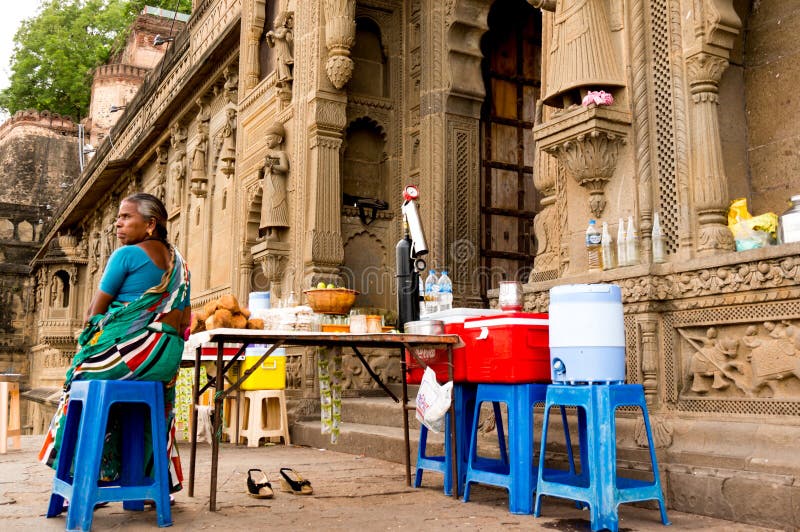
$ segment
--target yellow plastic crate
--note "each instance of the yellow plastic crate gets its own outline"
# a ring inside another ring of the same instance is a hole
[[[248,378],[240,387],[244,390],[285,389],[286,385],[286,362],[285,349],[279,347],[266,359],[262,363]],[[254,366],[261,356],[266,352],[267,348],[261,347],[251,347],[246,349],[244,361],[240,365],[240,376],[249,369]]]

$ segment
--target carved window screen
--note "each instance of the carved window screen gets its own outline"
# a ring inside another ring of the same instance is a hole
[[[498,281],[504,278],[526,281],[533,263],[535,252],[533,241],[533,219],[539,205],[533,182],[534,141],[532,135],[535,104],[540,95],[541,47],[541,13],[522,0],[515,0],[507,2],[496,2],[489,13],[489,30],[483,37],[481,45],[483,53],[482,72],[486,94],[481,113],[481,265],[486,275],[481,275],[481,293],[484,298],[487,290],[495,287]]]
[[[670,33],[670,20],[667,0],[655,0],[649,4],[652,22],[649,26],[652,50],[652,72],[655,95],[655,120],[657,135],[656,143],[657,149],[657,200],[654,204],[656,209],[660,214],[660,222],[665,242],[665,247],[668,254],[676,253],[678,246],[678,221],[679,217],[678,186],[676,179],[678,168],[678,161],[676,155],[676,125],[673,112],[673,77],[670,52],[671,38],[678,38]]]

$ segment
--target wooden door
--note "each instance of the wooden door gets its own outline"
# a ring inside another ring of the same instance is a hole
[[[489,29],[482,41],[483,59],[482,68],[486,92],[481,119],[482,148],[481,153],[481,262],[483,273],[481,277],[481,294],[485,298],[488,289],[496,288],[501,279],[526,281],[533,266],[535,251],[533,236],[533,221],[538,204],[533,178],[534,145],[532,132],[536,101],[540,97],[541,13],[523,0],[497,0],[489,13]]]

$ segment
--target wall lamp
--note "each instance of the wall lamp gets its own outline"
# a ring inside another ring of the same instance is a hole
[[[111,107],[110,105],[109,111],[110,113],[114,113],[124,109],[128,106],[124,105],[119,105],[121,106],[112,105]]]
[[[174,37],[164,37],[159,34],[158,33],[155,37],[153,42],[153,46],[158,46],[165,43],[174,41]]]

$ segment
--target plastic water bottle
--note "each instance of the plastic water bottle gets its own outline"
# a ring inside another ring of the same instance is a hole
[[[633,217],[629,215],[626,236],[626,243],[627,251],[626,249],[627,265],[635,265],[639,264],[639,249],[638,234],[634,225]]]
[[[448,275],[448,270],[443,270],[438,282],[439,286],[439,311],[448,310],[452,308],[453,295],[452,282]]]
[[[616,249],[617,247],[617,266],[628,266],[627,253],[626,236],[625,231],[624,222],[622,218],[619,218],[619,223],[618,227]]]
[[[661,263],[665,262],[665,249],[663,237],[660,226],[659,216],[657,212],[654,213],[652,232],[652,247],[653,263]]]
[[[426,277],[424,286],[425,292],[425,304],[427,313],[432,313],[438,311],[438,300],[439,290],[438,279],[435,270],[431,269],[428,276]]]
[[[421,275],[418,276],[419,282],[419,311],[420,317],[425,316],[428,312],[425,299],[425,289],[423,280]]]
[[[604,270],[608,270],[614,268],[613,247],[613,243],[609,231],[607,222],[602,222],[602,229],[601,250],[602,254],[602,266]]]
[[[586,244],[588,263],[588,269],[591,270],[601,269],[602,267],[601,248],[602,236],[596,225],[596,220],[590,219],[586,232]]]

